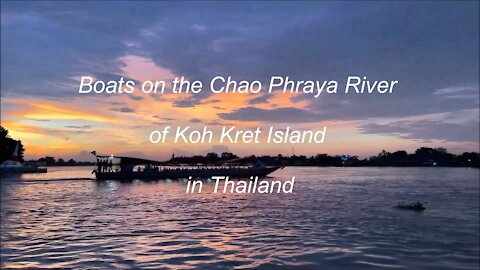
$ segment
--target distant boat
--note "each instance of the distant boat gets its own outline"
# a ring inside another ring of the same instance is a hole
[[[248,178],[252,176],[264,177],[284,166],[265,166],[254,158],[235,159],[214,164],[177,164],[152,160],[120,156],[106,156],[96,155],[95,151],[91,152],[97,157],[96,167],[94,171],[97,180],[114,180],[155,179],[164,179],[199,178],[209,178],[215,176],[226,176],[242,178]]]
[[[396,208],[407,210],[412,210],[418,212],[424,211],[427,208],[422,204],[424,203],[418,202],[406,204],[403,201],[396,206]]]
[[[48,169],[44,168],[40,168],[31,166],[27,166],[23,165],[20,161],[19,154],[19,143],[17,142],[14,150],[10,159],[7,160],[0,164],[0,175],[11,174],[36,173],[46,173]]]

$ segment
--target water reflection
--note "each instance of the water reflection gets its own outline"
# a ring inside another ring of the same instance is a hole
[[[109,268],[163,268],[180,269],[195,266],[206,269],[219,268],[332,268],[446,268],[477,269],[479,248],[478,183],[479,171],[470,169],[388,168],[287,168],[275,174],[273,179],[287,179],[295,175],[297,180],[293,194],[234,194],[212,193],[214,182],[204,184],[208,187],[200,194],[185,194],[186,182],[161,180],[148,182],[136,181],[128,182],[84,180],[91,178],[89,168],[62,168],[37,177],[33,175],[2,182],[1,212],[2,268],[39,267],[104,269]],[[413,213],[392,208],[397,201],[419,200],[428,201],[425,213]]]

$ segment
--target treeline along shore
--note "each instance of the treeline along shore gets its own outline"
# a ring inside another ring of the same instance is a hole
[[[309,157],[302,155],[285,157],[280,155],[276,157],[265,156],[260,158],[266,165],[272,162],[280,162],[288,166],[323,166],[346,167],[360,167],[364,166],[387,167],[431,167],[435,166],[442,167],[467,167],[480,168],[480,154],[475,152],[465,152],[458,155],[447,152],[445,148],[434,148],[422,147],[410,154],[403,150],[392,152],[383,151],[376,155],[363,159],[358,158],[357,156],[341,155],[332,156],[327,154],[319,154]]]
[[[57,159],[56,158],[47,156],[48,157],[41,158],[37,160],[31,160],[24,162],[28,165],[41,166],[91,166],[95,165],[95,162],[85,161],[77,161],[73,159],[65,160],[61,158]]]
[[[381,151],[379,154],[363,159],[345,154],[341,155],[318,154],[314,156],[297,155],[287,156],[280,155],[274,156],[250,156],[266,165],[307,166],[324,166],[347,167],[376,166],[407,167],[427,167],[431,166],[448,167],[469,167],[480,168],[480,154],[476,152],[465,152],[461,154],[454,154],[450,153],[444,148],[436,148],[420,147],[415,152],[410,154],[403,150],[393,152]],[[239,157],[230,152],[225,152],[219,155],[215,153],[209,153],[204,156],[180,157],[172,156],[170,160],[165,163],[172,164],[212,164],[234,159]],[[24,162],[24,147],[21,142],[11,138],[8,134],[9,131],[0,126],[0,164],[11,157],[17,144],[19,145],[19,150],[18,157],[20,162]],[[72,159],[66,160],[47,156],[39,159],[26,161],[25,163],[40,166],[91,166],[96,163],[87,161],[77,161]]]
[[[346,167],[452,167],[465,167],[480,168],[480,154],[473,152],[466,152],[458,155],[449,153],[443,148],[431,148],[423,147],[410,154],[403,150],[392,152],[383,151],[376,155],[363,159],[356,157],[358,156],[318,154],[314,156],[297,155],[289,156],[278,155],[274,156],[262,155],[264,156],[250,156],[266,165],[305,166]],[[187,157],[183,156],[179,157],[171,156],[173,157],[165,163],[173,165],[179,164],[212,164],[219,163],[237,158],[233,153],[225,152],[220,155],[212,153]],[[77,161],[72,159],[66,160],[61,158],[57,159],[48,156],[40,159],[26,161],[27,164],[39,166],[90,166],[95,165],[95,162],[85,161]]]
[[[388,167],[429,167],[433,166],[446,167],[469,167],[480,168],[480,154],[475,152],[466,152],[458,155],[450,153],[445,148],[436,148],[420,147],[415,152],[410,154],[403,150],[392,152],[382,151],[377,155],[362,159],[357,156],[344,155],[338,155],[318,154],[314,156],[297,155],[287,156],[280,155],[274,156],[256,156],[256,158],[266,165],[278,165],[280,164],[288,166],[320,166],[343,167],[358,167],[367,166]],[[231,153],[226,152],[219,155],[215,153],[209,153],[205,156],[181,157],[172,157],[170,161],[180,163],[217,163],[238,157]]]
[[[276,156],[250,156],[266,165],[305,166],[355,167],[364,167],[369,166],[384,167],[465,167],[480,168],[480,154],[473,152],[466,152],[458,155],[450,153],[445,148],[434,148],[422,147],[410,154],[403,150],[392,152],[383,151],[376,155],[364,159],[360,159],[356,156],[345,155],[338,155],[318,154],[314,156],[297,155],[289,156],[278,155]],[[216,153],[209,153],[205,155],[199,155],[187,157],[183,156],[179,157],[172,156],[172,158],[165,163],[173,165],[179,164],[214,164],[238,158],[234,153],[225,152],[219,155]],[[72,159],[66,161],[62,159],[57,160],[53,157],[47,157],[37,160],[28,161],[28,162],[45,164],[43,166],[90,166],[95,164],[92,162],[78,162]]]

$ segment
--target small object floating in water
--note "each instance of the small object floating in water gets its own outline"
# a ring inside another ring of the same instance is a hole
[[[403,202],[399,203],[396,207],[396,208],[408,210],[411,210],[419,212],[424,210],[427,208],[421,202],[417,201],[418,202],[406,204]]]

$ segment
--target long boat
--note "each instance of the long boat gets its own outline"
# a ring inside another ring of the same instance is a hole
[[[95,171],[94,172],[97,180],[144,180],[167,179],[198,178],[210,178],[214,176],[225,176],[241,178],[248,178],[253,176],[264,177],[277,170],[283,168],[283,166],[265,166],[254,158],[250,158],[236,159],[208,164],[181,164],[164,161],[166,162],[145,159],[121,156],[108,156],[96,155],[95,150],[94,153],[97,159]]]

